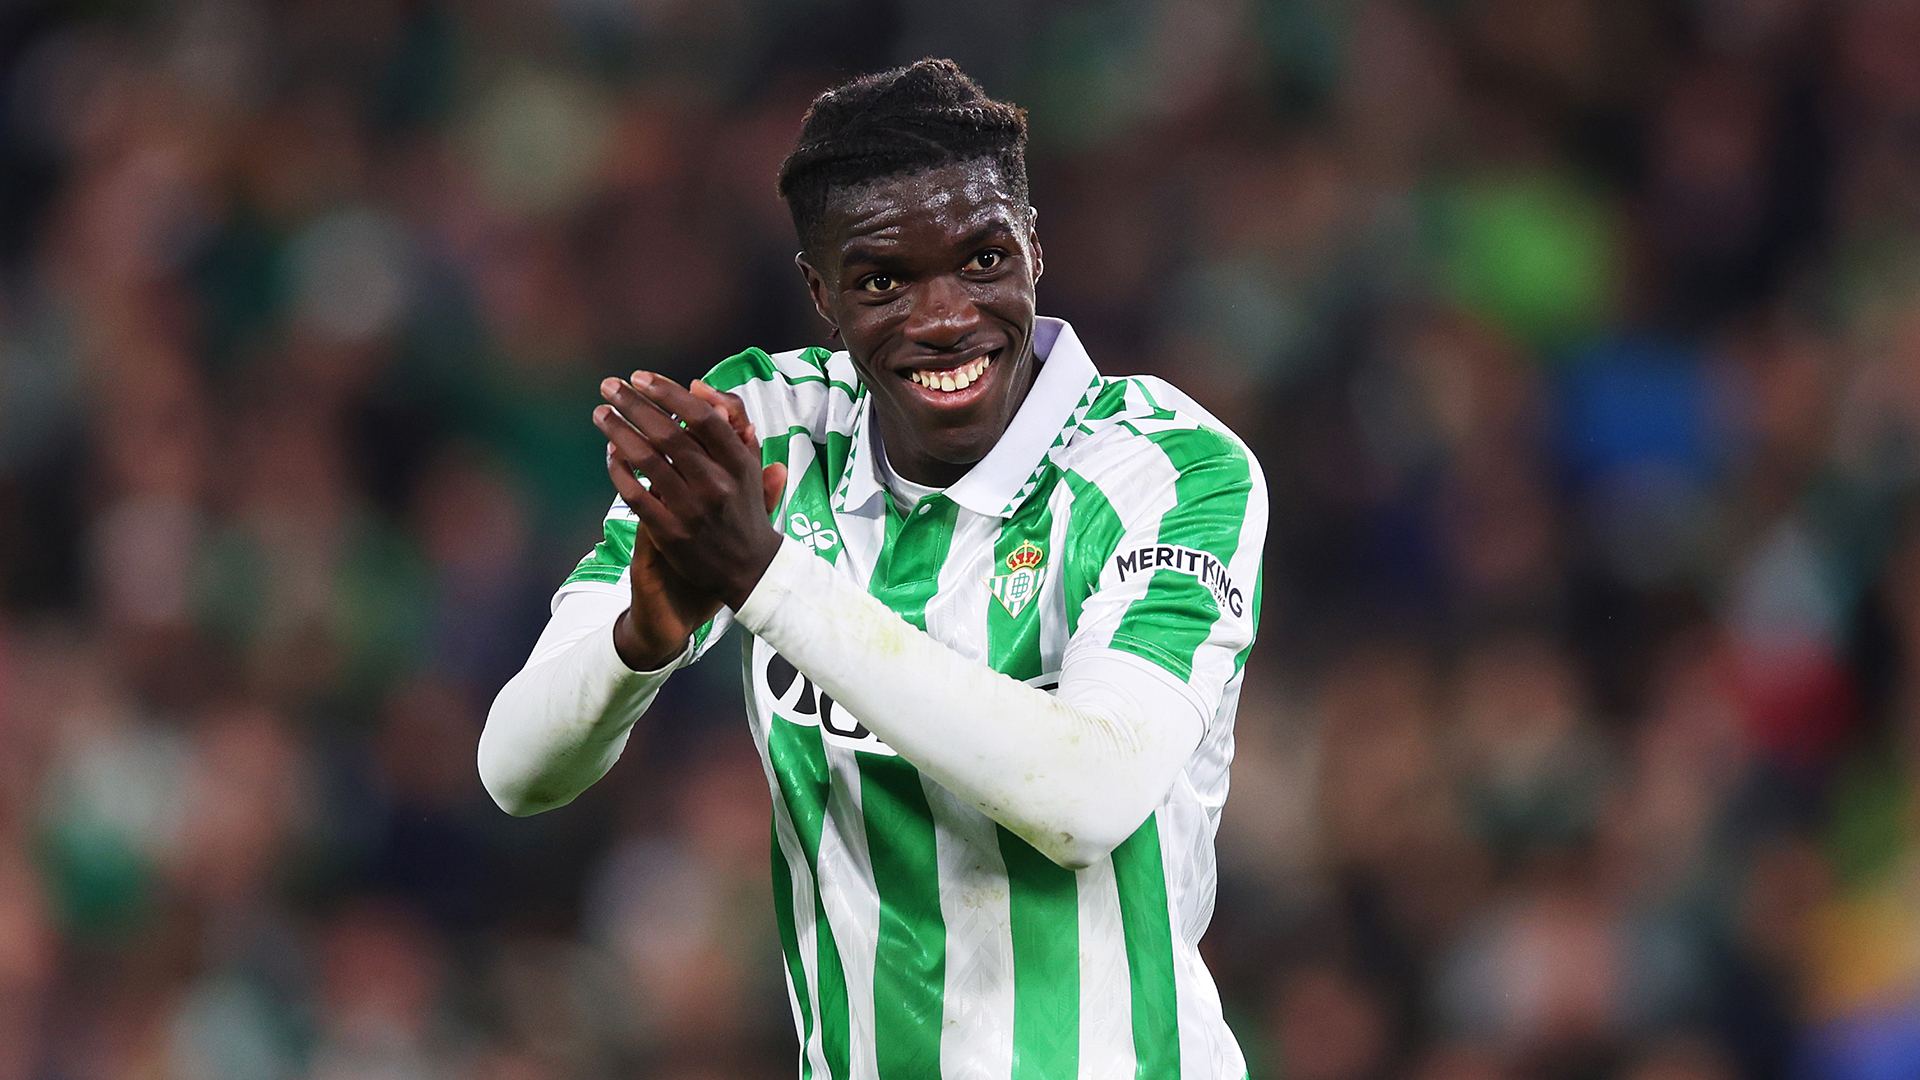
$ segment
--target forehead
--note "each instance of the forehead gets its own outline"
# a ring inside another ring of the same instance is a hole
[[[999,224],[1011,228],[1024,224],[1026,209],[1016,198],[997,165],[987,159],[912,172],[831,191],[822,224],[827,248],[842,255],[867,247],[964,238]]]

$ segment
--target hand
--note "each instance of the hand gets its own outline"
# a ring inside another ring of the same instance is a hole
[[[780,538],[766,517],[777,504],[787,476],[784,464],[762,466],[760,448],[740,400],[696,381],[690,391],[654,373],[636,372],[631,380],[607,379],[600,388],[608,404],[595,409],[594,421],[609,441],[609,474],[617,490],[640,519],[632,563],[633,605],[616,628],[616,643],[627,663],[658,667],[679,653],[689,633],[726,603],[738,608],[752,591],[779,548]]]
[[[654,671],[680,656],[693,632],[716,615],[722,601],[701,591],[676,573],[660,554],[643,523],[638,524],[629,573],[631,596],[629,608],[619,616],[614,627],[614,646],[622,661],[635,671]]]

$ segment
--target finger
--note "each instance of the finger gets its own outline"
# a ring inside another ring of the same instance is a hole
[[[622,419],[649,443],[653,452],[661,455],[663,468],[669,468],[676,472],[684,483],[680,487],[656,492],[662,498],[671,502],[692,483],[709,483],[726,469],[715,464],[700,443],[688,434],[676,420],[627,381],[609,377],[601,383],[601,393]],[[649,478],[664,479],[649,471]]]
[[[737,464],[743,442],[738,428],[726,414],[700,395],[683,388],[673,380],[654,372],[634,372],[631,385],[663,411],[674,417],[691,438],[695,439],[713,460],[724,466]]]
[[[688,389],[696,396],[724,414],[729,423],[738,435],[757,452],[759,448],[756,431],[746,413],[744,403],[738,395],[718,390],[703,380],[694,380]]]
[[[666,517],[670,513],[660,502],[635,476],[618,454],[609,455],[608,468],[609,476],[623,501],[641,520],[637,524],[633,558],[650,560],[658,550],[653,541],[654,529],[648,522]]]
[[[667,505],[647,491],[636,501],[628,504],[640,520],[640,525],[647,533],[653,548],[660,558],[665,559],[665,551],[663,545],[686,541],[690,534],[683,520]]]
[[[645,554],[645,561],[639,565],[650,565],[654,558],[664,558],[664,545],[687,540],[691,533],[685,521],[659,493],[661,485],[656,483],[650,487],[633,476],[627,462],[617,452],[609,460],[609,475],[627,506],[638,518],[633,559],[640,560]]]
[[[623,505],[630,510],[636,499],[649,494],[646,484],[636,474],[625,458],[610,441],[607,445],[606,464],[609,477]],[[646,543],[645,528],[641,525],[635,544]]]
[[[657,404],[636,389],[629,380],[609,376],[600,383],[600,392],[603,399],[616,410],[627,423],[650,438],[663,450],[671,454],[671,447],[665,444],[675,438],[679,424]]]
[[[643,392],[643,384],[659,378],[647,372],[636,372],[632,381],[609,379],[602,383],[602,392],[628,422],[667,458],[689,488],[712,485],[731,473],[726,465],[714,460],[714,454],[664,406]],[[723,442],[738,445],[738,440],[705,404],[695,401],[724,432]],[[671,503],[674,495],[663,491],[660,495]]]
[[[676,506],[686,506],[688,497],[686,481],[668,459],[644,433],[635,429],[622,412],[612,405],[603,405],[596,408],[593,416],[594,422],[613,447],[610,469],[618,465],[632,472],[637,471],[648,479],[647,489],[654,497]]]
[[[634,388],[666,412],[684,424],[684,430],[697,440],[711,459],[732,471],[744,465],[749,456],[746,446],[724,413],[668,378],[649,372],[636,372],[632,381]],[[751,454],[753,465],[759,465],[757,452]]]
[[[693,393],[724,414],[745,445],[750,456],[755,462],[764,461],[763,449],[757,437],[757,432],[747,415],[744,401],[737,394],[719,391],[703,380],[696,380],[689,386]],[[782,485],[777,485],[774,493],[769,496],[769,513],[778,502],[779,488],[784,484],[785,466],[781,466]]]
[[[763,467],[762,474],[763,493],[767,512],[771,514],[778,508],[783,493],[788,471],[787,466],[781,462]]]

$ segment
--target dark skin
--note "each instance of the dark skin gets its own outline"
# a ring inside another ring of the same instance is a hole
[[[1013,198],[996,165],[983,160],[922,171],[834,192],[817,239],[796,260],[820,314],[837,332],[873,398],[880,434],[891,468],[910,481],[943,488],[958,480],[999,442],[1038,373],[1032,338],[1042,254],[1030,209]],[[696,382],[690,390],[654,373],[636,372],[630,380],[606,379],[593,420],[609,441],[609,476],[641,522],[632,562],[632,605],[615,625],[615,649],[634,670],[655,670],[679,654],[689,634],[725,605],[738,609],[760,580],[782,541],[767,519],[785,483],[784,465],[765,465],[739,399]],[[912,377],[962,369],[979,372],[970,386],[952,391],[930,388]]]
[[[1036,374],[1032,343],[1036,288],[1044,263],[1031,209],[1016,201],[994,163],[979,161],[928,170],[839,192],[830,202],[823,241],[796,259],[820,315],[837,331],[875,400],[875,413],[891,467],[906,480],[937,487],[951,486],[992,449],[1024,400]],[[949,369],[982,356],[992,361],[983,379],[959,393],[928,390],[907,378],[911,371]]]

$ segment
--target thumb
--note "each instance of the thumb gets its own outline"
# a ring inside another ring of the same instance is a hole
[[[771,513],[778,507],[788,473],[787,466],[783,463],[774,463],[763,468],[762,473],[763,494],[767,512]]]
[[[644,522],[636,522],[636,533],[630,561],[642,567],[649,566],[658,557],[659,553]]]

